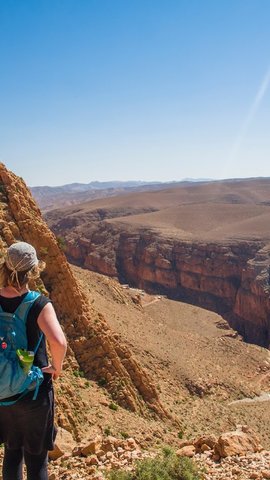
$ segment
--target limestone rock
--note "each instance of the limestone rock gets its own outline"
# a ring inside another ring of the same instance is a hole
[[[193,457],[195,454],[195,447],[192,445],[188,445],[186,446],[185,446],[176,451],[176,454],[179,456]]]
[[[230,432],[225,433],[220,436],[217,442],[214,447],[215,454],[221,457],[226,457],[236,455],[245,455],[250,452],[257,452],[262,449],[258,438],[252,430],[245,428],[239,427],[236,431]]]
[[[204,444],[205,445],[207,446],[211,449],[213,449],[217,442],[217,437],[214,435],[205,435],[200,437],[194,441],[194,445],[196,450],[196,452],[205,451],[205,447],[204,449],[202,448]]]
[[[96,438],[88,443],[84,446],[80,448],[80,452],[83,456],[87,456],[93,454],[97,454],[98,450],[99,452],[101,448],[101,437],[96,437]]]
[[[72,451],[76,444],[71,433],[67,431],[60,427],[58,429],[54,450],[50,451],[49,454],[49,458],[52,460],[56,460],[61,457],[65,454],[72,454]]]

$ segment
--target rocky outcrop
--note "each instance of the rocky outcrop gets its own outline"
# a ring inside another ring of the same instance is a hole
[[[221,435],[218,440],[214,447],[215,454],[222,458],[230,456],[239,455],[244,455],[248,453],[261,451],[263,449],[256,434],[252,430],[245,426],[239,426],[238,430],[231,432],[227,432]]]
[[[194,440],[181,441],[177,453],[180,456],[185,456],[188,449],[190,453],[193,451],[193,455],[186,455],[190,456],[200,453],[209,452],[215,457],[215,461],[226,457],[240,455],[245,455],[249,453],[255,453],[263,450],[258,437],[250,428],[244,425],[238,425],[236,430],[223,433],[217,438],[215,435],[204,435]],[[193,450],[189,448],[193,446]]]
[[[247,341],[268,347],[270,342],[270,304],[269,299],[270,289],[269,280],[270,248],[262,241],[233,240],[224,244],[215,242],[186,241],[176,238],[170,238],[153,231],[141,228],[136,230],[127,224],[124,225],[116,221],[94,221],[75,228],[67,226],[64,219],[60,222],[51,221],[54,232],[65,237],[65,251],[70,261],[78,265],[119,279],[124,282],[150,291],[168,295],[169,297],[207,308],[223,315],[229,322]]]
[[[102,316],[90,305],[86,296],[77,283],[55,237],[41,217],[40,211],[32,197],[23,180],[9,171],[1,163],[0,168],[0,207],[1,251],[17,240],[24,240],[34,245],[40,258],[46,262],[47,267],[42,277],[44,284],[52,299],[59,318],[65,330],[69,342],[69,346],[80,367],[88,377],[94,379],[107,388],[114,398],[122,405],[139,412],[146,412],[148,407],[161,416],[166,414],[159,400],[156,388],[146,372],[138,363],[130,350],[120,342],[117,336],[110,329]]]
[[[107,477],[106,473],[103,476],[102,472],[108,472],[113,469],[119,471],[120,469],[129,470],[141,459],[154,457],[155,454],[142,450],[140,445],[136,442],[134,438],[118,438],[111,436],[103,437],[100,435],[90,439],[81,445],[75,445],[73,440],[69,433],[61,429],[57,437],[55,449],[49,453],[50,463],[50,471],[53,471],[49,478],[55,480],[59,478],[66,478],[70,479],[70,472],[72,472],[72,478],[80,479],[103,480]],[[70,470],[62,467],[66,464],[69,466]],[[62,475],[69,474],[68,477]]]
[[[269,347],[270,341],[270,250],[270,246],[267,245],[256,252],[255,256],[247,261],[246,266],[242,269],[241,282],[236,297],[232,314],[230,316],[231,325],[237,328],[243,336],[261,345]]]

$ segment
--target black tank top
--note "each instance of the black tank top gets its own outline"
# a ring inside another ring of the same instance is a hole
[[[37,344],[41,334],[42,333],[37,323],[38,317],[45,305],[51,302],[45,295],[40,295],[34,302],[29,311],[26,322],[28,345],[28,350],[35,350]],[[10,298],[4,297],[0,295],[0,305],[5,312],[14,313],[27,294],[27,292],[21,296]],[[48,360],[45,337],[44,334],[34,359],[34,365],[41,368],[48,365]],[[44,379],[39,390],[39,396],[52,389],[52,375],[44,373]],[[11,398],[15,399],[21,395],[17,395]]]

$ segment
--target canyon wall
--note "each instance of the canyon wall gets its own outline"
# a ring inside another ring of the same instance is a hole
[[[191,242],[163,236],[157,232],[141,228],[136,230],[129,225],[108,221],[93,222],[78,231],[66,227],[64,218],[61,225],[55,224],[55,232],[65,236],[65,251],[70,261],[76,264],[103,274],[117,277],[123,282],[150,291],[168,295],[171,298],[177,299],[215,311],[223,315],[229,322],[247,341],[268,347],[270,342],[270,307],[269,296],[270,292],[269,279],[270,247],[259,241],[234,240],[224,243]]]
[[[70,351],[87,377],[95,380],[102,384],[120,404],[134,411],[145,413],[149,412],[148,408],[160,415],[167,415],[159,400],[155,385],[147,373],[140,365],[130,350],[120,342],[118,336],[111,331],[104,319],[90,304],[86,296],[74,278],[68,263],[54,235],[49,229],[23,180],[7,170],[4,165],[0,163],[0,254],[2,258],[6,248],[17,240],[29,242],[36,248],[39,258],[47,263],[47,267],[42,276],[43,284],[35,286],[43,291],[45,287],[49,293],[55,307],[58,316],[67,336]]]

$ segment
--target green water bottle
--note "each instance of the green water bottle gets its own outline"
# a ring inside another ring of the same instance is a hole
[[[34,358],[34,353],[35,352],[22,349],[17,349],[16,351],[20,365],[25,373],[28,373],[31,368],[33,364]]]

